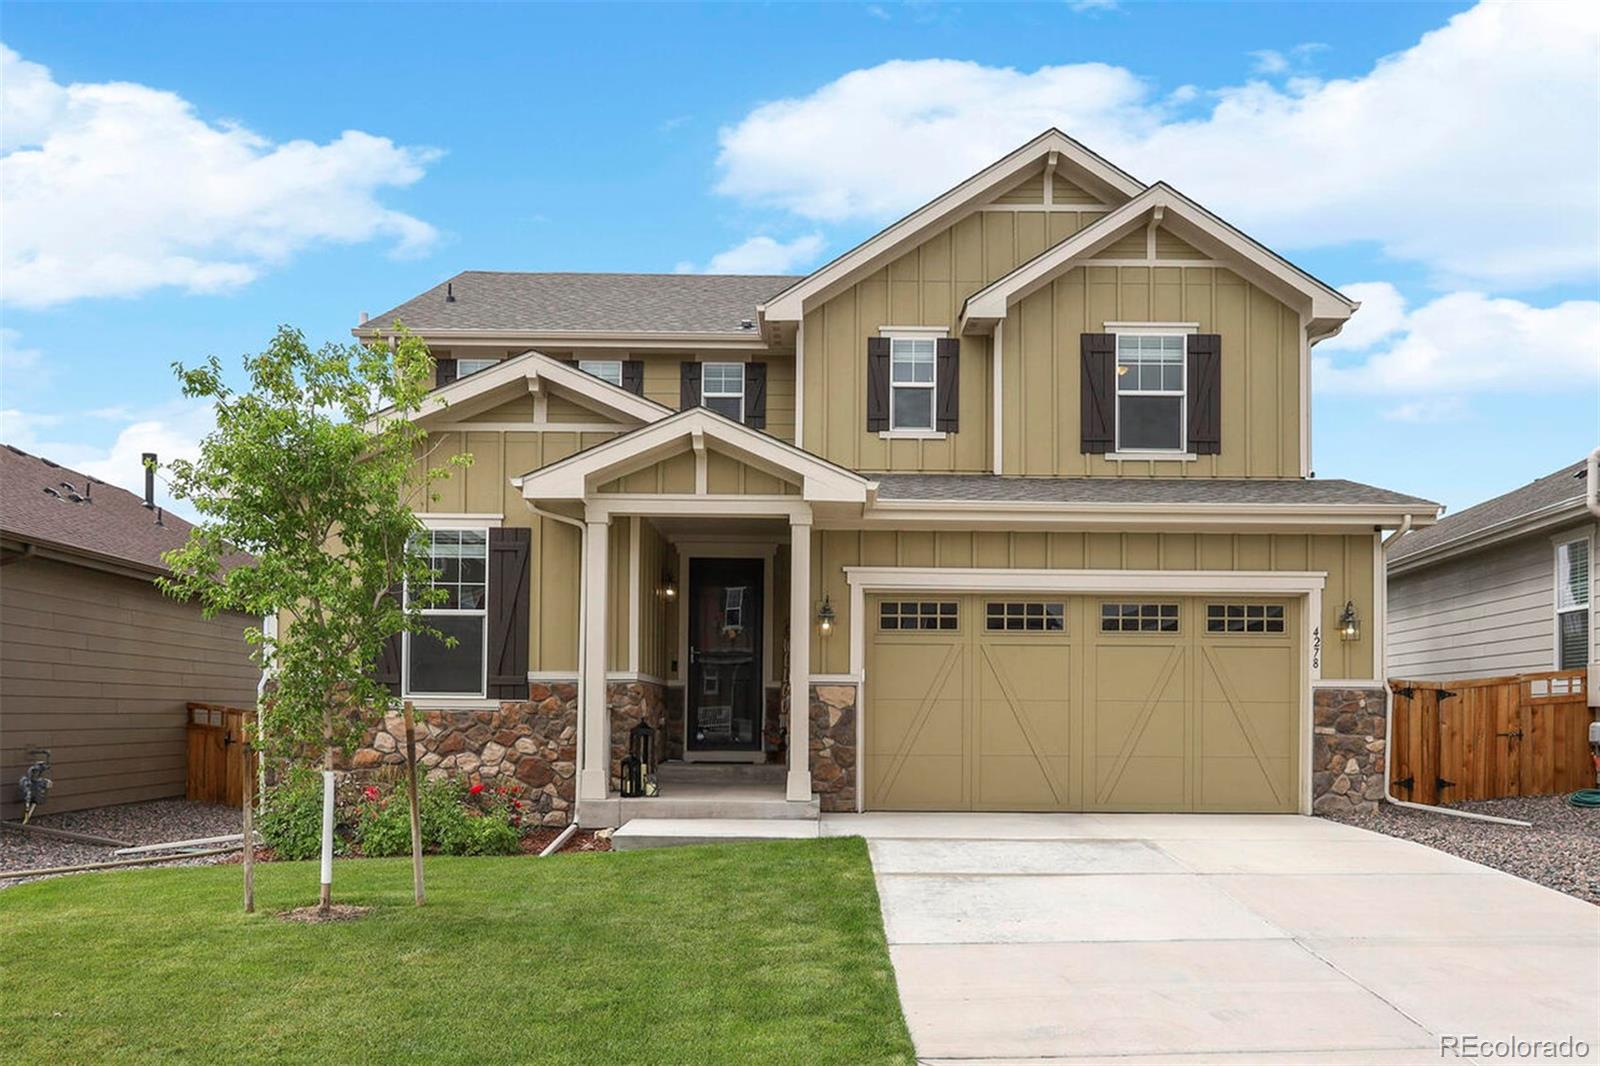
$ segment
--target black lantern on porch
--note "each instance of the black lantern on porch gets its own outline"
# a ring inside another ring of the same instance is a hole
[[[657,791],[655,775],[656,758],[654,749],[656,730],[646,722],[641,722],[629,732],[629,753],[622,761],[621,795],[627,799],[655,795]]]

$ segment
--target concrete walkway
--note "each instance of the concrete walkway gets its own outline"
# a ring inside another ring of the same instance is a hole
[[[1600,1062],[1600,907],[1428,848],[1320,819],[1293,815],[823,815],[822,835],[858,834],[868,838],[902,1002],[922,1062],[1114,1062],[1411,1063],[1508,1060],[1505,1056],[1441,1056],[1441,1037],[1587,1041],[1590,1062]]]

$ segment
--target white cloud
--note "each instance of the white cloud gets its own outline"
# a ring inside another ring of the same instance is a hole
[[[1386,421],[1414,424],[1446,424],[1463,417],[1467,412],[1467,404],[1461,397],[1447,397],[1406,402],[1380,413]]]
[[[1119,7],[1119,0],[1068,0],[1068,8],[1075,13],[1088,13],[1115,10]]]
[[[1327,45],[1317,42],[1305,42],[1294,46],[1285,51],[1272,49],[1257,50],[1250,53],[1254,60],[1253,69],[1256,73],[1269,76],[1285,74],[1294,71],[1304,71],[1308,67],[1313,56],[1327,49]]]
[[[1289,249],[1371,240],[1392,256],[1425,264],[1444,286],[1529,286],[1594,278],[1600,222],[1594,191],[1593,147],[1600,138],[1600,100],[1595,91],[1595,55],[1600,46],[1600,5],[1555,3],[1485,4],[1465,12],[1359,77],[1211,88],[1207,113],[1193,118],[1130,69],[1091,63],[1038,68],[1033,73],[954,60],[893,61],[848,73],[806,96],[766,102],[720,133],[718,191],[749,203],[780,208],[811,220],[884,222],[933,196],[1053,124],[1148,181],[1163,177],[1274,247]]]
[[[1383,284],[1348,285],[1346,292],[1383,293],[1377,301],[1380,325],[1349,337],[1336,338],[1314,349],[1312,382],[1319,391],[1418,397],[1426,405],[1436,397],[1489,392],[1560,393],[1600,388],[1600,301],[1573,300],[1543,309],[1510,298],[1491,298],[1476,292],[1451,293],[1410,311],[1391,287]],[[1352,332],[1369,308],[1365,306],[1351,321]],[[1407,403],[1390,413],[1402,418]]]
[[[1361,304],[1359,310],[1346,324],[1339,334],[1321,343],[1316,349],[1319,354],[1337,350],[1365,350],[1404,327],[1406,319],[1406,300],[1395,286],[1387,282],[1365,282],[1342,285],[1339,290]]]
[[[766,236],[753,237],[736,246],[713,255],[703,271],[697,271],[695,265],[688,261],[679,262],[675,270],[680,273],[703,272],[713,274],[785,274],[813,264],[825,245],[821,234],[813,233],[782,242]]]
[[[34,308],[90,296],[129,296],[167,285],[198,293],[238,287],[314,244],[391,240],[398,254],[420,253],[438,236],[430,224],[379,203],[379,190],[416,183],[437,152],[395,145],[389,139],[350,129],[324,145],[304,140],[275,143],[234,122],[203,120],[190,103],[173,93],[125,82],[58,84],[47,69],[0,44],[0,198],[4,201],[7,231],[0,257],[0,280],[5,301]]]
[[[124,411],[113,409],[70,416],[32,413],[13,409],[0,410],[0,441],[141,495],[143,491],[142,453],[155,451],[162,465],[173,459],[197,459],[200,441],[215,425],[209,404],[186,400],[143,411],[138,419],[130,419]],[[109,420],[115,423],[114,436],[106,445],[82,444],[84,418]],[[176,506],[158,474],[157,503],[191,520],[195,517],[184,504]]]
[[[36,382],[40,374],[46,371],[42,358],[42,353],[39,349],[22,345],[20,332],[10,327],[0,327],[0,389],[12,395],[24,388],[28,382]]]

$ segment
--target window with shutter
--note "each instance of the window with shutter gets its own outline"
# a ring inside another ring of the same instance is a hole
[[[429,585],[445,594],[423,610],[424,623],[440,635],[406,633],[404,642],[403,694],[414,696],[454,696],[480,698],[485,695],[485,661],[489,594],[487,529],[429,529],[415,540],[411,549],[424,554],[434,573]],[[417,593],[408,586],[405,592],[408,604]],[[451,646],[441,636],[456,641]]]
[[[758,362],[745,363],[745,424],[755,429],[766,429],[767,364]]]
[[[1104,454],[1113,450],[1115,439],[1115,421],[1114,406],[1116,338],[1113,334],[1081,334],[1080,429],[1081,452],[1093,454]]]
[[[687,410],[702,405],[702,369],[699,361],[685,361],[680,364],[680,410]]]

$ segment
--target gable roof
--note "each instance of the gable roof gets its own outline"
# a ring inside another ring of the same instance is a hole
[[[1581,460],[1502,495],[1483,502],[1445,518],[1428,528],[1408,533],[1391,546],[1388,556],[1392,568],[1407,569],[1425,565],[1436,558],[1476,550],[1581,516],[1586,512],[1586,461]]]
[[[414,422],[450,413],[461,417],[509,399],[516,394],[518,384],[529,390],[543,381],[607,413],[629,421],[654,421],[672,412],[671,408],[622,388],[567,363],[532,350],[487,368],[430,391],[420,409],[409,417]],[[375,423],[386,419],[387,409],[373,417]]]
[[[160,556],[186,544],[192,524],[174,515],[145,508],[141,496],[9,445],[0,446],[0,530],[7,538],[55,551],[123,565],[155,576],[171,572]],[[73,502],[70,497],[75,491],[85,502]]]
[[[1334,329],[1354,312],[1359,304],[1280,256],[1164,182],[1157,182],[1102,218],[1046,250],[967,298],[961,311],[961,332],[988,332],[1005,317],[1009,308],[1059,275],[1154,218],[1179,237],[1239,266],[1241,272],[1277,295],[1306,305],[1312,323],[1322,325],[1321,333]]]
[[[824,299],[848,285],[884,259],[900,253],[949,225],[994,195],[1013,186],[1026,173],[1043,162],[1066,166],[1070,179],[1111,203],[1119,203],[1144,191],[1146,185],[1053,127],[1000,159],[767,300],[761,307],[763,321],[799,321],[807,301]]]
[[[693,407],[648,424],[510,480],[523,493],[524,499],[583,500],[597,485],[676,453],[686,439],[699,451],[707,440],[716,441],[728,455],[801,485],[800,498],[808,502],[866,503],[871,482],[858,474],[779,439],[732,420],[705,407]]]
[[[650,333],[715,334],[747,337],[759,345],[759,331],[741,328],[741,321],[756,321],[758,304],[801,279],[796,276],[597,273],[541,273],[466,271],[371,319],[354,331],[358,336],[377,336],[392,332],[398,322],[418,333]]]

